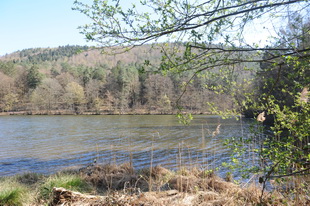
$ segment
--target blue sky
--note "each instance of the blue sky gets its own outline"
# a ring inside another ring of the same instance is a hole
[[[86,16],[78,12],[72,10],[74,0],[0,0],[0,56],[19,50],[30,48],[43,47],[55,47],[67,45],[91,45],[91,43],[87,43],[83,35],[79,33],[78,26],[92,22]],[[248,26],[246,34],[248,40],[251,43],[266,39],[269,34],[269,29],[262,30],[262,25],[257,23],[253,23]],[[93,0],[79,0],[85,3],[91,4]],[[126,0],[121,3],[128,4],[136,0]]]
[[[19,50],[30,48],[43,47],[55,47],[67,45],[90,45],[85,40],[83,35],[79,33],[77,27],[86,23],[90,22],[87,17],[77,11],[70,10],[72,9],[74,0],[0,0],[0,55],[13,52]],[[83,0],[83,2],[91,2],[91,0]]]

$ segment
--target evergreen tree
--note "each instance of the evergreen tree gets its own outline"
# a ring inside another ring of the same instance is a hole
[[[29,89],[35,89],[41,82],[43,77],[42,76],[39,71],[39,67],[37,65],[33,65],[28,71],[26,79],[27,79],[27,84]]]

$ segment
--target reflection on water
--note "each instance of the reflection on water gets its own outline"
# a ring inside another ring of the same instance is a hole
[[[218,165],[229,158],[229,152],[223,145],[221,141],[230,136],[243,136],[247,134],[249,120],[223,119],[217,116],[196,116],[193,122],[188,126],[180,125],[174,115],[125,115],[121,116],[0,116],[0,176],[28,172],[51,173],[66,167],[91,164],[96,159],[98,163],[120,163],[129,161],[129,154],[133,154],[133,163],[135,168],[141,168],[149,166],[152,158],[152,165],[160,164],[169,168],[176,168],[181,165],[183,166],[198,165],[206,167],[213,165]],[[219,136],[212,137],[212,133],[216,128],[218,124],[221,124]]]

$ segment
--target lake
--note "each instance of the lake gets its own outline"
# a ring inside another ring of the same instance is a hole
[[[157,165],[163,166],[171,169],[175,169],[181,166],[197,166],[206,168],[213,168],[228,160],[231,152],[223,146],[223,140],[233,136],[244,136],[249,135],[248,131],[251,120],[247,119],[223,119],[218,116],[196,115],[190,125],[181,125],[175,115],[95,115],[91,116],[77,115],[73,116],[0,116],[0,176],[5,176],[28,172],[35,172],[47,174],[52,173],[68,167],[80,167],[92,164],[95,160],[97,164],[129,162],[132,155],[133,164],[136,169]],[[220,134],[212,137],[213,133],[220,123]],[[222,169],[219,173],[226,173]]]

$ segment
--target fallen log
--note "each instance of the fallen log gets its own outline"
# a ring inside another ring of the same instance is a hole
[[[52,205],[79,205],[79,203],[83,202],[83,203],[87,202],[90,205],[96,205],[104,202],[104,196],[97,196],[84,194],[77,192],[71,191],[64,188],[58,188],[54,187],[53,190],[53,198]]]

